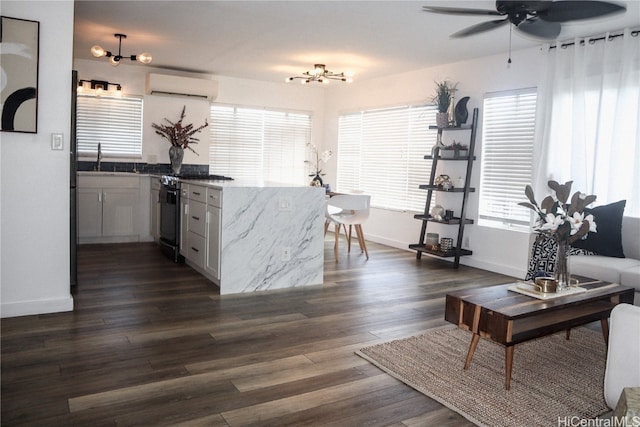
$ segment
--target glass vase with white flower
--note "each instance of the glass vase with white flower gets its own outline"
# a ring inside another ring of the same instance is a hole
[[[332,150],[327,150],[320,152],[316,146],[311,143],[306,143],[314,160],[305,160],[305,163],[310,164],[312,168],[309,176],[313,178],[310,184],[313,186],[323,186],[323,181],[321,177],[325,175],[320,168],[320,163],[327,163],[332,155]]]
[[[570,275],[568,267],[568,253],[571,243],[575,242],[580,239],[586,239],[589,232],[597,232],[597,227],[593,215],[589,214],[585,215],[585,208],[596,200],[596,195],[589,195],[579,192],[575,192],[569,201],[573,181],[569,181],[564,184],[560,184],[553,180],[549,180],[548,185],[555,193],[544,198],[540,204],[536,202],[534,192],[531,186],[527,185],[525,189],[525,194],[530,202],[520,202],[519,205],[527,207],[533,210],[537,216],[536,224],[533,229],[538,233],[552,238],[558,243],[558,252],[556,262],[555,278],[558,282],[558,290],[564,290],[570,286]]]

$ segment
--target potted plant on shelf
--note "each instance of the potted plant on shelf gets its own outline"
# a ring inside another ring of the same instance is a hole
[[[436,113],[436,123],[439,128],[444,128],[448,126],[450,121],[449,118],[449,110],[453,102],[453,98],[457,88],[457,83],[453,83],[447,80],[440,82],[436,82],[436,93],[432,100],[432,102],[438,107],[438,113]]]
[[[451,145],[448,145],[441,147],[441,157],[444,159],[465,158],[469,155],[468,146],[458,142],[454,141]]]

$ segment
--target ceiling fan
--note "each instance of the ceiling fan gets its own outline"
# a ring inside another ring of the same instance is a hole
[[[561,23],[569,21],[593,18],[625,11],[625,6],[610,2],[590,0],[535,1],[518,0],[514,1],[498,0],[496,4],[496,10],[490,10],[429,6],[424,6],[423,11],[442,14],[461,15],[499,16],[504,18],[480,23],[466,28],[451,35],[452,38],[460,38],[488,31],[506,24],[511,23],[520,31],[534,37],[553,41],[561,32]]]

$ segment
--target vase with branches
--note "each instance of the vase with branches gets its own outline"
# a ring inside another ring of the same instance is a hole
[[[155,129],[155,133],[165,138],[170,142],[171,146],[169,150],[169,155],[173,172],[179,175],[184,154],[184,149],[188,149],[197,155],[199,154],[189,145],[198,143],[199,139],[192,136],[208,126],[206,118],[204,124],[197,128],[192,124],[183,125],[183,121],[186,113],[186,105],[184,105],[179,120],[175,123],[165,118],[164,120],[169,124],[160,124],[152,123],[152,127]]]

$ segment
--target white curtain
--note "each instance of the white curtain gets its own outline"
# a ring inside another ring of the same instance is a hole
[[[627,199],[625,215],[640,217],[640,37],[636,31],[625,30],[622,36],[614,37],[608,33],[604,40],[596,41],[592,39],[575,40],[573,45],[556,47],[548,50],[548,65],[546,79],[540,88],[537,121],[539,125],[536,140],[536,167],[534,181],[537,197],[541,198],[549,192],[546,183],[550,178],[562,182],[574,180],[572,190],[597,195],[596,206]]]

